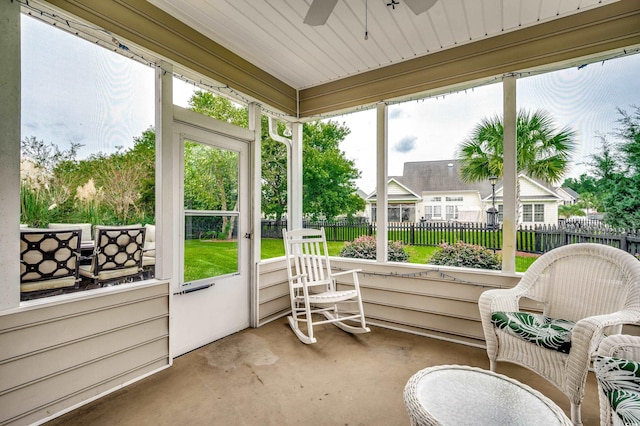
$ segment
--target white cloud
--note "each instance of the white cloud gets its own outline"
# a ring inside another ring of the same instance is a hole
[[[568,126],[578,133],[578,144],[572,168],[567,176],[575,177],[585,172],[584,161],[599,149],[598,133],[610,136],[617,126],[617,107],[628,110],[640,97],[640,79],[636,78],[640,65],[640,54],[603,62],[593,63],[582,69],[573,68],[540,75],[519,78],[517,85],[518,107],[533,110],[541,108],[549,112],[558,127]],[[389,148],[388,175],[401,175],[404,162],[413,161],[444,160],[455,158],[455,150],[469,135],[475,126],[484,118],[502,116],[502,83],[493,84],[434,98],[391,105],[389,109]],[[373,110],[343,116],[336,119],[345,122],[352,132],[345,140],[342,147],[349,157],[354,159],[363,176],[356,184],[367,193],[375,189],[376,114]],[[410,150],[397,148],[408,148],[407,138],[415,138]],[[360,114],[367,114],[368,120],[360,120]]]
[[[394,145],[393,150],[400,153],[408,153],[414,150],[416,144],[417,136],[406,136],[402,138]]]

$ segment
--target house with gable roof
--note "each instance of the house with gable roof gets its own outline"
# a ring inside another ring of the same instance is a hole
[[[416,222],[419,217],[418,212],[422,199],[418,194],[398,180],[401,177],[390,177],[387,182],[388,206],[388,222]],[[365,199],[366,205],[366,215],[370,218],[371,222],[375,222],[377,217],[376,192],[374,191]]]
[[[486,209],[492,206],[492,187],[489,181],[466,183],[460,178],[460,162],[455,160],[408,162],[404,164],[403,175],[390,177],[388,183],[389,222],[442,221],[473,222],[486,222]],[[557,224],[557,210],[558,204],[564,200],[550,187],[521,173],[519,177],[520,195],[519,224]],[[376,195],[375,191],[366,198],[367,206],[366,214],[372,222],[376,222]],[[502,181],[498,180],[495,189],[495,202],[499,212],[499,220],[502,220]]]
[[[577,192],[572,189],[568,187],[556,187],[556,193],[563,199],[562,204],[567,205],[571,205],[575,204],[580,200],[580,196]]]
[[[552,224],[554,225],[558,223],[558,206],[563,203],[563,198],[559,195],[553,189],[541,182],[528,176],[523,173],[518,174],[519,196],[520,200],[519,211],[519,218],[518,222],[525,225]],[[499,221],[502,221],[503,207],[502,203],[503,197],[503,190],[502,181],[499,180],[496,185],[495,203],[498,209]],[[487,208],[492,205],[492,195],[483,198],[483,202]]]

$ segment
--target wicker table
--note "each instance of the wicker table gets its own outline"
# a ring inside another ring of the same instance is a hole
[[[474,367],[453,365],[444,365],[423,369],[412,376],[406,385],[404,391],[404,401],[413,425],[536,425],[572,425],[571,421],[557,405],[539,392],[524,384],[500,374]]]

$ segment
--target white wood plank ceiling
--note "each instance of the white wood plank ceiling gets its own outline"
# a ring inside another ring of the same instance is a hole
[[[324,26],[310,26],[302,23],[312,0],[147,0],[153,4],[296,89],[303,89],[456,46],[562,17],[611,3],[617,0],[439,0],[425,13],[416,16],[401,0],[396,0],[395,8],[387,5],[392,0],[339,0]],[[365,40],[365,26],[369,38]]]

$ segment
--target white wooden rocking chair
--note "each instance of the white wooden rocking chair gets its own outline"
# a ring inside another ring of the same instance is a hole
[[[283,236],[287,261],[287,268],[292,312],[288,319],[290,326],[298,338],[305,344],[311,344],[316,342],[313,331],[313,326],[322,324],[331,323],[347,332],[356,334],[370,332],[366,326],[358,278],[358,270],[351,270],[332,273],[328,254],[324,228],[318,229],[302,229],[289,231],[283,230]],[[345,290],[337,290],[336,276],[352,275],[353,289]],[[306,333],[301,330],[300,323],[306,323]],[[311,315],[315,315],[321,319],[314,319]]]

